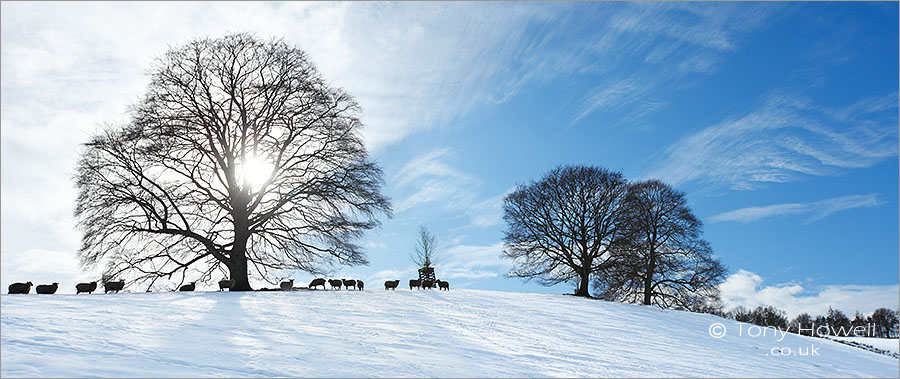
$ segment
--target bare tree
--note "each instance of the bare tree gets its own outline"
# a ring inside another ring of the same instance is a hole
[[[517,266],[509,275],[529,279],[537,279],[541,284],[550,285],[565,282],[574,282],[577,287],[575,294],[579,296],[590,296],[588,285],[591,278],[603,270],[612,245],[619,237],[621,216],[628,183],[622,174],[597,167],[573,166],[560,166],[551,171],[538,181],[518,186],[514,192],[506,196],[504,203],[504,219],[506,223],[504,257],[517,261]]]
[[[604,298],[630,302],[639,302],[646,305],[655,304],[663,307],[696,308],[698,303],[717,301],[719,295],[717,287],[723,280],[726,271],[723,265],[713,257],[710,245],[702,238],[702,222],[690,211],[684,194],[657,180],[650,180],[630,185],[626,201],[622,238],[613,253],[609,268],[595,284],[602,292]]]
[[[418,238],[413,252],[410,256],[411,260],[417,265],[422,268],[432,267],[433,264],[437,263],[436,245],[436,238],[424,224],[419,226]]]
[[[867,318],[873,325],[877,337],[886,338],[893,338],[897,337],[898,325],[898,312],[887,308],[879,308],[874,311],[872,315]]]
[[[154,62],[146,95],[133,108],[131,121],[121,127],[107,127],[85,144],[76,179],[79,192],[75,214],[83,234],[79,260],[87,268],[103,266],[106,276],[127,276],[150,287],[157,279],[180,275],[180,281],[210,281],[225,273],[235,280],[234,290],[251,290],[250,276],[272,281],[271,270],[301,270],[319,274],[327,264],[367,264],[363,250],[353,242],[367,230],[378,226],[378,214],[390,214],[389,200],[380,193],[383,182],[381,169],[370,160],[359,134],[359,108],[351,96],[326,84],[302,51],[279,40],[261,41],[245,33],[214,39],[200,39],[172,49]]]

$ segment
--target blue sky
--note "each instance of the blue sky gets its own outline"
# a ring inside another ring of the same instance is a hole
[[[722,288],[730,305],[770,303],[792,312],[822,312],[829,302],[850,312],[898,305],[898,3],[458,3],[18,4],[2,3],[2,285],[32,277],[83,277],[72,261],[78,240],[71,218],[74,190],[69,182],[78,146],[99,122],[124,119],[127,107],[146,86],[145,70],[151,57],[195,37],[241,31],[282,38],[306,50],[327,78],[357,97],[364,110],[366,142],[385,172],[386,192],[393,200],[395,216],[365,239],[371,266],[338,269],[337,276],[356,276],[374,281],[411,278],[414,268],[408,259],[418,224],[427,224],[438,236],[443,256],[436,273],[460,287],[516,291],[571,292],[571,285],[547,288],[503,277],[512,263],[502,260],[502,197],[518,184],[536,178],[558,164],[590,164],[621,171],[630,179],[660,178],[685,192],[695,212],[705,223],[706,237],[732,274]]]

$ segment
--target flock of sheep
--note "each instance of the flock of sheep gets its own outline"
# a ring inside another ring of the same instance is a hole
[[[30,281],[25,283],[14,283],[9,286],[9,294],[28,294],[34,284]],[[35,290],[37,294],[53,294],[58,290],[59,284],[55,282],[51,284],[36,285]],[[85,293],[91,293],[97,290],[98,282],[94,281],[89,283],[80,283],[76,285],[76,294]],[[123,279],[115,282],[108,282],[104,283],[104,293],[113,292],[119,292],[124,288],[125,282]]]
[[[327,290],[326,283],[334,290],[339,290],[343,287],[349,289],[364,291],[364,281],[356,279],[332,279],[316,278],[311,281],[308,287],[299,289],[316,289],[320,286]],[[436,287],[442,290],[449,290],[449,282],[441,280],[421,280],[411,279],[409,283],[409,288],[427,289]],[[9,294],[29,294],[34,283],[30,282],[23,283],[14,283],[9,286]],[[117,293],[123,289],[125,284],[124,279],[114,282],[107,282],[103,283],[104,293],[115,292]],[[89,283],[80,283],[76,285],[76,294],[85,293],[89,294],[97,290],[98,282],[94,281]],[[35,290],[37,294],[54,294],[58,289],[59,283],[36,285]],[[219,280],[219,291],[230,290],[234,287],[235,283],[234,279]],[[293,280],[280,282],[280,290],[287,291],[294,290]],[[400,280],[393,280],[384,282],[385,290],[395,290],[399,284]],[[194,291],[196,287],[196,281],[192,283],[180,286],[178,290],[182,292]]]
[[[414,288],[424,289],[437,287],[442,290],[449,290],[449,282],[440,280],[430,281],[432,280],[421,280],[411,279],[409,282],[410,291]],[[362,280],[344,279],[329,279],[327,282],[333,290],[340,290],[342,285],[349,290],[352,287],[358,290],[364,290],[364,284]],[[315,289],[320,286],[324,289],[326,289],[326,278],[316,278],[309,283],[308,289]],[[400,280],[390,280],[384,282],[385,290],[394,290],[399,286]],[[289,282],[281,282],[282,289],[285,289],[287,283],[288,290],[293,285],[293,279]]]

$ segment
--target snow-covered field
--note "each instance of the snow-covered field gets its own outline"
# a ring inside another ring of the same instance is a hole
[[[0,299],[0,351],[0,377],[61,377],[102,376],[129,377],[259,376],[302,377],[414,376],[421,377],[510,377],[555,376],[578,377],[642,376],[809,377],[897,376],[900,363],[895,359],[823,339],[771,333],[754,337],[755,329],[713,316],[555,295],[466,290],[443,292],[375,289],[363,292],[323,291],[236,293],[138,293],[79,295],[3,295]],[[817,356],[774,356],[772,348],[811,353],[810,346]],[[710,337],[710,325],[719,322],[727,329],[723,338]]]

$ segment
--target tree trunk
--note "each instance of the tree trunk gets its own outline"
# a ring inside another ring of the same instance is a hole
[[[652,289],[651,288],[651,281],[649,278],[645,278],[644,288],[644,292],[643,305],[651,305],[652,298],[651,293]]]
[[[585,272],[581,274],[580,284],[575,293],[575,296],[591,297],[588,290],[589,282],[589,276],[590,278],[589,272]]]
[[[652,283],[655,270],[655,252],[651,250],[650,257],[644,278],[644,290],[643,305],[651,305],[652,301]]]
[[[250,236],[248,228],[248,220],[247,205],[249,201],[248,195],[242,190],[232,195],[231,204],[234,210],[232,213],[234,229],[234,243],[230,255],[233,265],[229,267],[231,278],[236,281],[231,291],[252,291],[249,281],[248,274],[247,244]]]
[[[230,278],[235,281],[231,291],[253,291],[249,283],[247,259],[244,251],[238,252],[232,250],[232,255],[234,260],[234,264],[228,266],[230,273]]]

